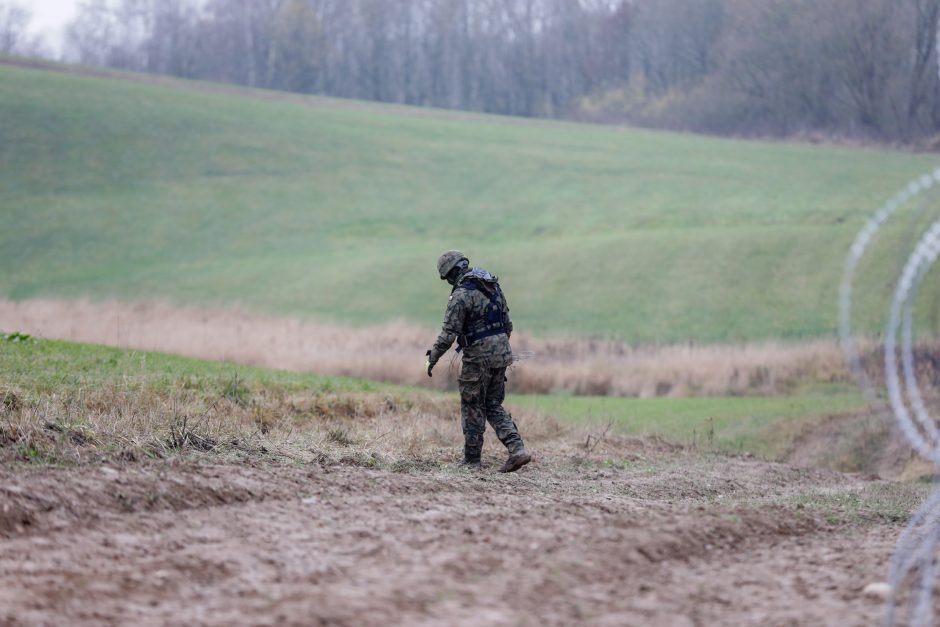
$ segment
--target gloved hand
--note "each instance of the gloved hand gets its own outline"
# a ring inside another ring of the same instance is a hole
[[[431,363],[430,358],[431,351],[429,349],[426,353],[427,359],[425,364],[425,368],[429,377],[432,377],[433,364]]]

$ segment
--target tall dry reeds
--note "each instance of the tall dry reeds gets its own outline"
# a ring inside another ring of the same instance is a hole
[[[447,354],[429,381],[423,369],[424,353],[436,337],[436,331],[402,323],[363,328],[349,328],[231,310],[178,307],[165,304],[46,300],[0,301],[0,329],[24,331],[42,337],[136,348],[275,368],[350,376],[415,386],[454,387],[460,362]],[[535,357],[514,366],[510,379],[511,391],[526,393],[568,392],[581,395],[660,396],[778,394],[808,381],[847,382],[851,380],[839,347],[834,341],[819,340],[794,343],[771,342],[720,346],[678,345],[634,347],[618,342],[582,340],[539,340],[521,333],[511,338],[515,351],[534,351]]]
[[[771,394],[785,392],[807,381],[839,382],[848,381],[849,377],[841,351],[835,343],[822,340],[789,344],[772,342],[737,345],[677,345],[632,347],[613,342],[579,341],[537,341],[523,338],[515,344],[522,350],[534,350],[541,358],[526,363],[516,374],[519,386],[524,390],[541,391],[562,390],[577,394],[650,397],[669,396]]]

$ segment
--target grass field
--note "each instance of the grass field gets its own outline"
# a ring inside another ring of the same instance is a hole
[[[458,409],[453,396],[347,378],[302,374],[172,356],[158,353],[45,340],[13,341],[0,339],[0,396],[12,392],[18,403],[34,405],[32,417],[40,431],[47,421],[65,420],[69,428],[86,434],[102,432],[103,448],[116,447],[119,433],[137,428],[155,431],[154,419],[169,431],[178,415],[198,416],[212,408],[214,429],[220,433],[237,432],[239,428],[256,429],[260,415],[266,423],[282,425],[285,432],[310,420],[310,398],[318,418],[371,416],[388,405],[397,409],[413,407],[450,419],[442,437],[454,447],[459,445]],[[784,454],[802,430],[827,416],[862,411],[865,405],[859,395],[837,391],[810,393],[797,397],[754,397],[642,399],[545,395],[512,396],[507,402],[524,424],[543,432],[546,428],[539,416],[552,418],[596,436],[611,422],[610,435],[657,435],[670,442],[726,452],[745,452],[773,460]],[[125,409],[95,417],[104,404]],[[401,420],[402,433],[407,433],[408,420]],[[390,423],[383,423],[378,432],[386,431]],[[490,431],[490,444],[499,449]]]
[[[280,389],[286,392],[301,391],[312,393],[357,392],[380,392],[396,388],[367,380],[258,368],[215,361],[198,360],[155,352],[119,349],[102,346],[34,339],[18,341],[0,336],[0,381],[9,388],[18,388],[28,393],[42,395],[71,393],[100,386],[120,386],[127,389],[149,389],[160,392],[184,389],[221,393],[230,387],[233,380],[248,390]]]
[[[653,398],[649,399],[602,397],[568,397],[531,395],[510,397],[509,403],[519,408],[544,412],[575,424],[595,425],[594,434],[600,434],[610,425],[613,433],[626,433],[643,436],[654,435],[674,443],[689,444],[730,453],[748,453],[767,459],[779,459],[793,443],[793,439],[806,427],[810,427],[824,417],[865,411],[866,405],[860,394],[847,392],[830,394],[824,393],[791,397]]]
[[[253,310],[366,325],[400,318],[426,326],[438,324],[446,292],[433,272],[437,254],[455,246],[502,276],[518,328],[541,335],[598,335],[636,341],[730,341],[827,335],[835,329],[835,297],[843,253],[865,217],[907,180],[935,167],[935,157],[874,150],[725,140],[603,127],[448,114],[357,103],[217,93],[213,86],[164,81],[169,86],[0,66],[0,268],[0,296],[19,300],[44,295],[164,299],[181,303],[223,305],[235,302]],[[862,325],[873,329],[901,249],[913,234],[902,225],[874,252],[871,299],[862,302]],[[917,204],[914,220],[927,220],[929,203]]]

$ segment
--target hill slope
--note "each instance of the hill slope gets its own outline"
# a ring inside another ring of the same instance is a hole
[[[934,159],[921,155],[727,140],[559,123],[530,123],[508,118],[458,115],[312,99],[162,80],[117,80],[0,65],[0,268],[0,297],[19,299],[42,295],[162,299],[195,304],[239,303],[256,310],[361,324],[401,318],[431,326],[439,321],[446,291],[433,273],[437,254],[455,246],[502,276],[518,327],[542,334],[572,333],[613,336],[635,341],[736,340],[830,334],[835,327],[835,290],[843,253],[864,218],[908,179],[932,168]],[[908,231],[899,229],[894,242],[879,249],[873,283],[882,295]]]

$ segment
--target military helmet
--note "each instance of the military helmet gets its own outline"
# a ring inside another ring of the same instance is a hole
[[[467,257],[461,252],[457,250],[449,250],[441,255],[437,263],[438,271],[441,279],[444,280],[453,268],[457,266],[462,261],[468,261]]]

